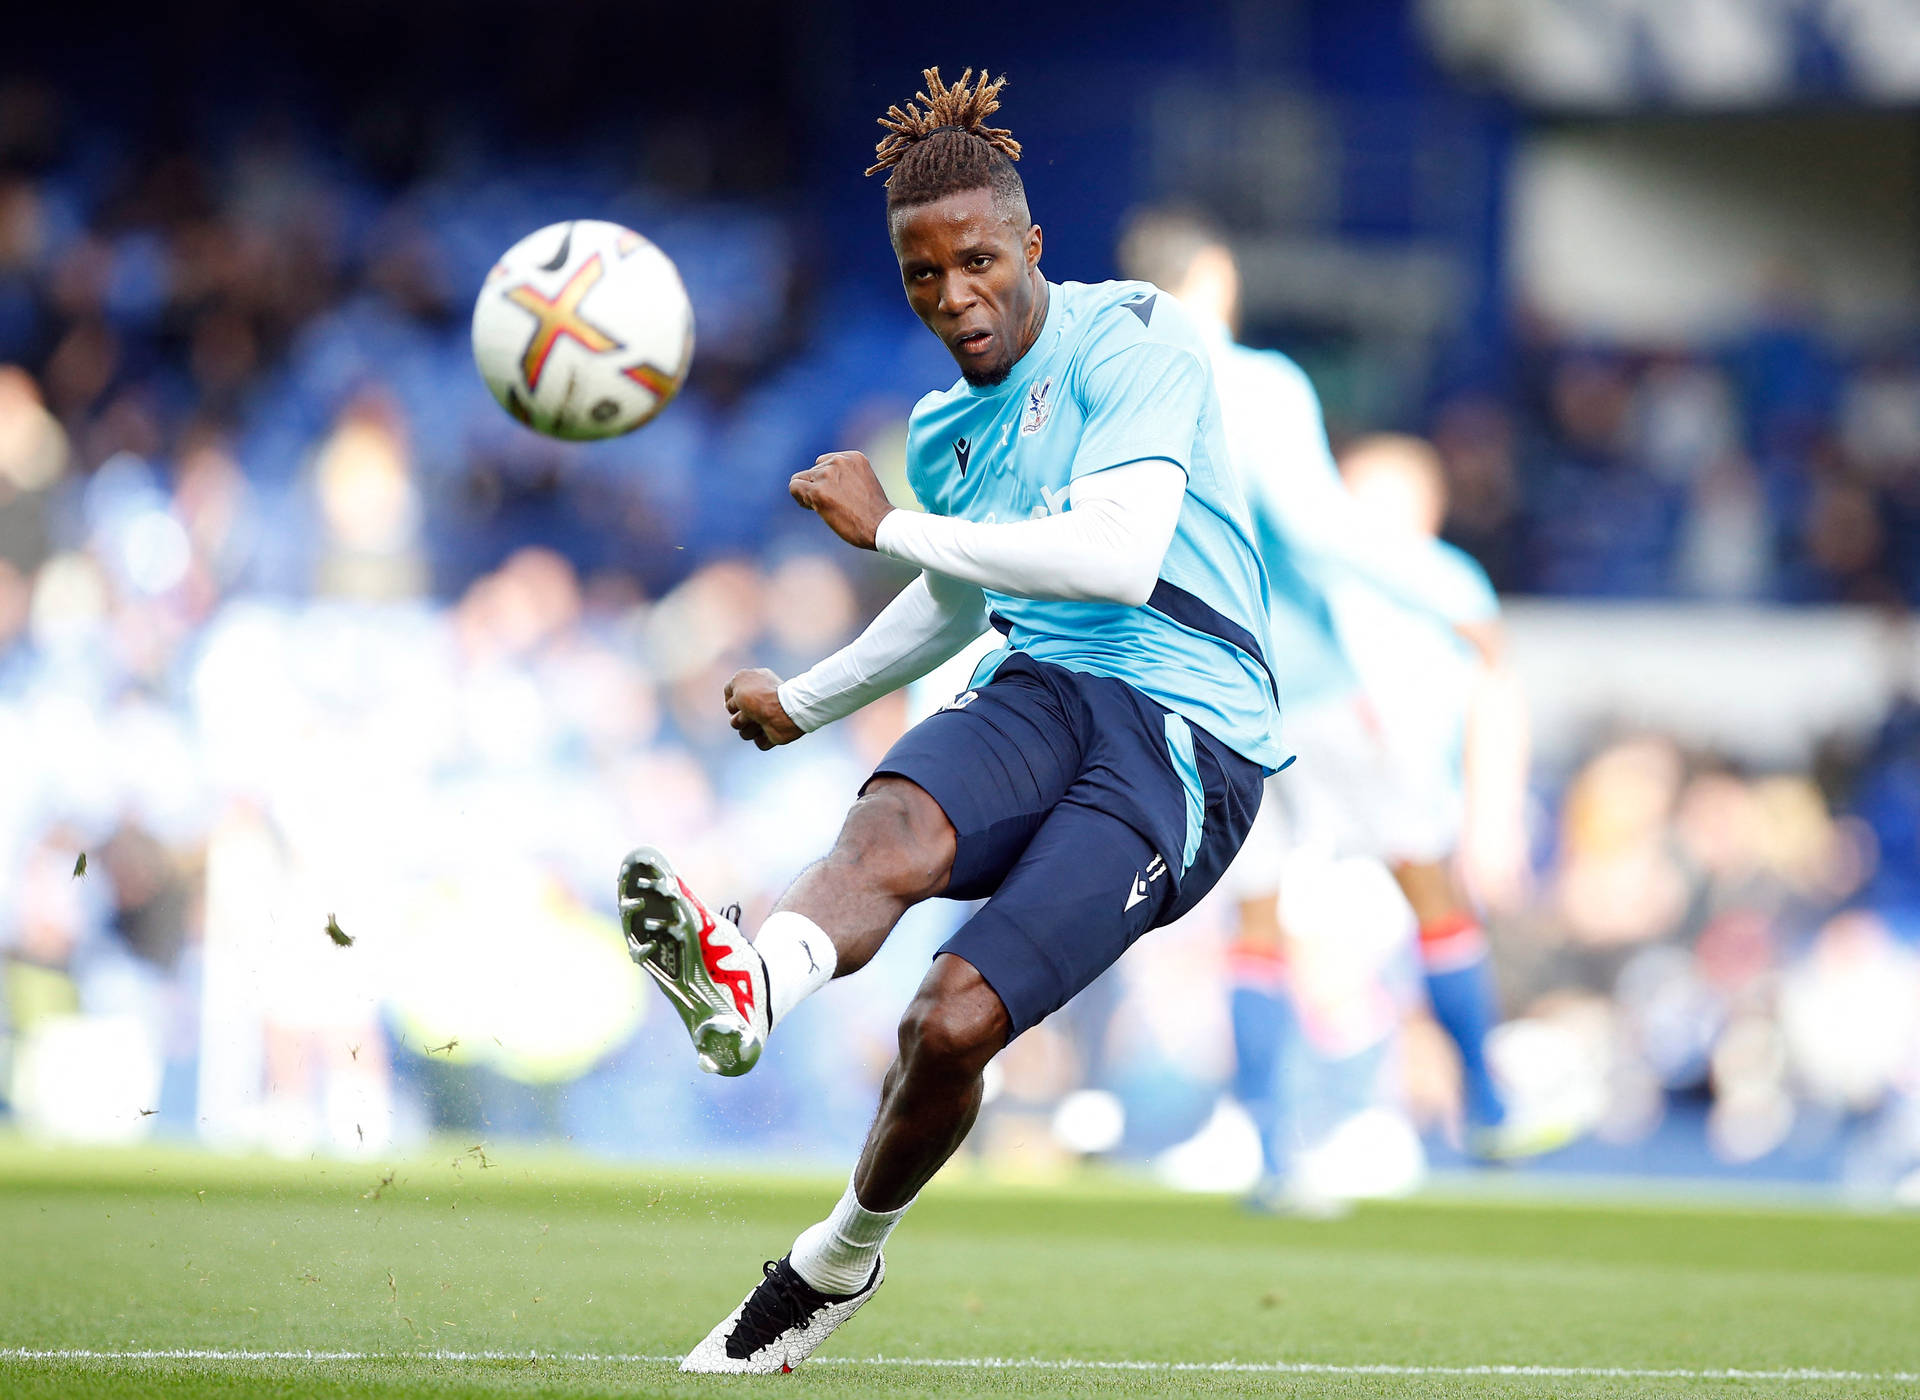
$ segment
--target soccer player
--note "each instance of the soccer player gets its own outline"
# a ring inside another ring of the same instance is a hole
[[[790,493],[846,541],[924,570],[852,644],[796,678],[743,670],[725,688],[734,729],[763,750],[791,742],[922,675],[993,625],[1007,637],[956,699],[905,734],[865,783],[828,855],[801,875],[751,941],[687,889],[662,853],[643,846],[622,864],[617,895],[631,951],[683,1016],[703,1068],[729,1075],[751,1070],[769,1034],[803,997],[870,960],[907,907],[931,897],[987,901],[940,950],[904,1017],[876,1117],[845,1194],[683,1362],[689,1372],[781,1372],[800,1362],[872,1295],[885,1276],[881,1247],[921,1189],[964,1139],[980,1107],[983,1068],[1004,1045],[1073,998],[1147,930],[1181,916],[1217,881],[1253,822],[1265,774],[1281,766],[1261,562],[1227,452],[1204,339],[1182,308],[1149,284],[1049,282],[1008,131],[988,126],[1003,81],[945,84],[932,68],[915,103],[888,110],[873,172],[887,171],[887,225],[910,306],[959,363],[960,381],[919,401],[909,422],[908,479],[928,514],[893,509],[862,454],[831,452],[791,479]]]
[[[1525,1158],[1565,1144],[1579,1127],[1553,1104],[1506,1102],[1492,1080],[1483,1047],[1497,1016],[1488,947],[1461,876],[1460,851],[1468,810],[1477,806],[1480,826],[1509,825],[1508,854],[1516,850],[1528,748],[1527,717],[1516,679],[1504,658],[1496,595],[1477,561],[1436,538],[1445,515],[1446,483],[1438,453],[1422,439],[1384,432],[1350,442],[1338,460],[1343,480],[1380,537],[1412,549],[1437,550],[1439,566],[1455,572],[1460,590],[1480,593],[1485,615],[1472,646],[1427,610],[1407,607],[1390,594],[1353,579],[1333,583],[1329,598],[1343,650],[1355,668],[1373,742],[1372,782],[1358,781],[1350,794],[1377,812],[1374,850],[1387,852],[1388,864],[1416,919],[1425,980],[1434,1016],[1460,1049],[1469,1149],[1485,1159]]]
[[[1398,637],[1416,654],[1435,631],[1491,665],[1499,656],[1498,603],[1484,573],[1470,558],[1433,538],[1440,522],[1430,511],[1425,530],[1384,530],[1344,486],[1327,441],[1317,395],[1306,375],[1286,356],[1234,343],[1241,292],[1237,264],[1223,237],[1195,215],[1163,210],[1133,219],[1121,240],[1120,259],[1126,275],[1154,281],[1185,303],[1207,338],[1234,464],[1241,478],[1273,590],[1271,656],[1287,714],[1285,740],[1304,757],[1280,784],[1227,882],[1240,904],[1240,936],[1231,956],[1236,1068],[1234,1091],[1260,1130],[1266,1175],[1258,1199],[1280,1198],[1285,1169],[1284,1049],[1297,1033],[1288,991],[1276,899],[1280,863],[1289,846],[1306,842],[1387,862],[1415,914],[1429,1003],[1459,1052],[1470,1144],[1481,1156],[1515,1156],[1557,1145],[1553,1138],[1516,1130],[1486,1060],[1485,1041],[1497,1015],[1487,943],[1452,862],[1462,812],[1458,785],[1431,775],[1459,768],[1459,742],[1421,749],[1411,760],[1386,740],[1334,615],[1332,593],[1370,593],[1399,625]],[[1403,666],[1394,676],[1396,713],[1425,706],[1439,732],[1459,734],[1464,718],[1435,675],[1409,678]],[[1421,479],[1432,492],[1444,489],[1436,474]]]

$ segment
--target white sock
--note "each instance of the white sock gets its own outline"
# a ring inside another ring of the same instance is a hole
[[[859,1204],[852,1182],[827,1218],[802,1232],[791,1250],[792,1267],[808,1284],[828,1295],[855,1294],[867,1284],[884,1242],[911,1205],[912,1201],[892,1211],[871,1211]]]
[[[777,1026],[790,1010],[832,979],[837,963],[837,950],[819,926],[803,915],[789,911],[778,911],[766,918],[752,943],[767,968],[770,1027]]]

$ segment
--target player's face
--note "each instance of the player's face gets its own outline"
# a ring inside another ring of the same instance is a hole
[[[1045,281],[1037,269],[1041,251],[1041,229],[1001,209],[990,190],[984,188],[957,193],[934,203],[900,211],[891,221],[892,238],[909,302],[918,316],[945,344],[969,382],[982,385],[1000,383],[1038,335],[1045,313]]]

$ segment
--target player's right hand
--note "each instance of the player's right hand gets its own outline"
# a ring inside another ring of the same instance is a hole
[[[815,512],[846,542],[858,548],[875,550],[878,524],[894,509],[865,455],[855,450],[822,454],[812,467],[795,474],[789,482],[790,494],[799,505]]]
[[[770,670],[757,668],[738,671],[726,685],[724,694],[731,725],[743,740],[751,741],[763,751],[792,742],[804,733],[787,715],[777,696],[781,678]]]

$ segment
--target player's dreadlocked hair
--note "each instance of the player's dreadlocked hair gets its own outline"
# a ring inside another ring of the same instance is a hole
[[[890,133],[876,145],[876,163],[864,172],[869,176],[887,170],[888,211],[927,204],[968,189],[990,188],[998,198],[1025,215],[1024,186],[1012,163],[1020,158],[1022,148],[1007,129],[987,126],[986,119],[998,109],[1005,77],[990,79],[984,67],[976,77],[969,67],[952,86],[943,83],[937,66],[922,71],[925,86],[905,108],[895,105],[877,122]]]

